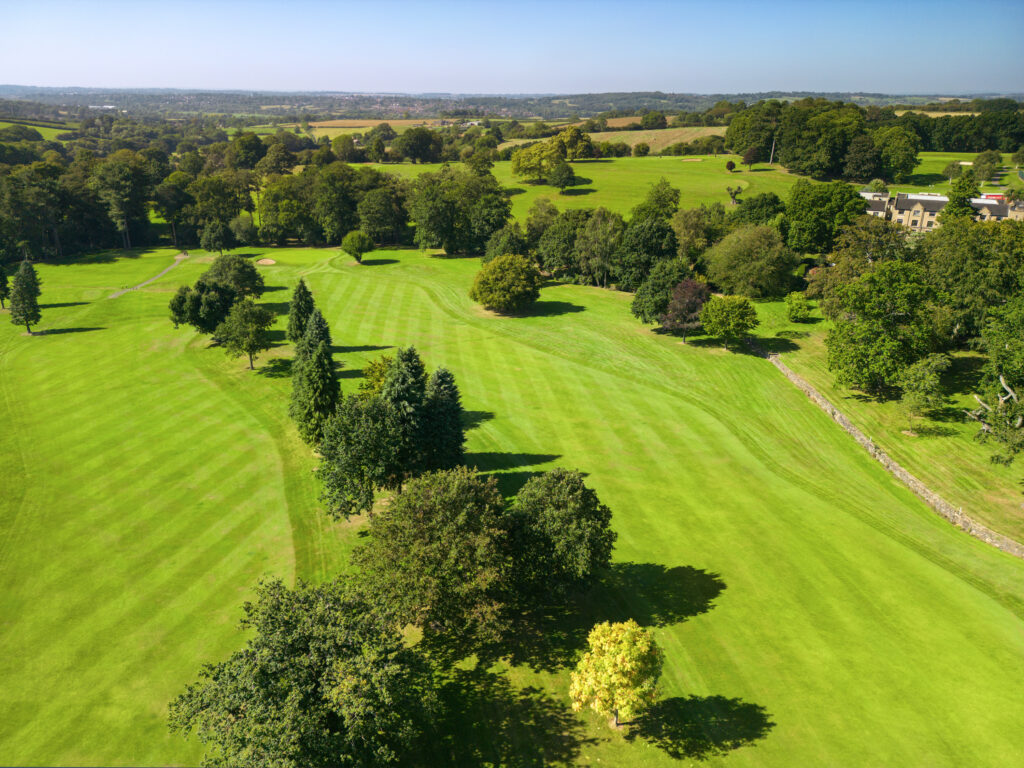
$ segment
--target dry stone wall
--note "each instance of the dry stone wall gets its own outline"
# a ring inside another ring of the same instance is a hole
[[[890,457],[886,452],[876,445],[827,399],[811,385],[785,365],[778,354],[764,354],[762,350],[757,350],[813,402],[824,411],[862,446],[869,454],[941,516],[951,523],[977,538],[1011,555],[1024,559],[1024,544],[998,533],[975,521],[960,508],[955,507],[930,489]]]

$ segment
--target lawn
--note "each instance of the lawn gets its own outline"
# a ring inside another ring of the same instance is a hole
[[[532,203],[540,197],[547,197],[560,209],[605,207],[625,215],[645,196],[650,187],[664,177],[681,192],[681,207],[686,208],[705,203],[720,202],[728,206],[730,199],[725,187],[740,185],[747,194],[773,192],[785,199],[789,190],[800,177],[788,173],[777,166],[755,165],[751,172],[739,164],[739,157],[723,155],[709,156],[624,158],[575,161],[572,168],[583,183],[562,193],[550,186],[525,182],[512,175],[510,162],[496,162],[492,171],[501,185],[511,190],[512,212],[514,217],[524,220]],[[437,171],[440,165],[402,163],[377,165],[380,170],[402,176],[413,177],[425,171]],[[730,173],[725,166],[730,159],[738,165],[737,169]]]
[[[941,194],[947,194],[951,185],[942,172],[950,162],[972,162],[978,153],[957,153],[923,152],[919,154],[920,161],[907,183],[893,183],[889,185],[891,192],[935,192]],[[1002,185],[1017,186],[1024,186],[1010,160],[1011,153],[1003,153],[1003,161],[1006,172],[999,181]],[[1002,187],[993,183],[982,184],[982,192],[1001,192]]]
[[[471,421],[467,457],[511,493],[532,473],[558,465],[580,468],[613,512],[618,538],[613,571],[544,648],[521,646],[510,674],[464,673],[463,726],[435,764],[671,766],[706,758],[709,766],[839,765],[1004,766],[1023,756],[1024,564],[969,537],[941,520],[887,474],[764,360],[700,341],[685,345],[641,326],[628,315],[628,295],[579,286],[549,285],[529,317],[499,318],[482,311],[465,297],[478,260],[431,258],[418,251],[376,252],[358,267],[332,250],[269,250],[266,301],[281,313],[290,288],[303,274],[331,322],[346,391],[354,390],[366,361],[399,345],[416,344],[430,369],[445,364],[456,374]],[[168,249],[68,266],[42,266],[45,334],[29,338],[8,323],[0,324],[1,470],[8,491],[0,502],[0,676],[7,694],[0,705],[0,760],[10,764],[195,764],[198,747],[165,733],[165,705],[205,661],[220,659],[240,642],[233,627],[254,581],[263,574],[320,579],[342,568],[358,525],[329,524],[318,510],[311,458],[286,420],[285,344],[274,349],[254,374],[187,329],[172,329],[165,305],[173,289],[205,269],[200,252],[143,290],[106,298],[167,268],[175,254]],[[652,627],[667,656],[657,726],[627,739],[595,715],[567,711],[565,662],[592,621],[630,616]]]

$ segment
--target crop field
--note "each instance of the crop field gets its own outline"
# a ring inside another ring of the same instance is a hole
[[[670,145],[680,142],[688,142],[700,137],[715,135],[724,136],[726,129],[721,126],[699,126],[695,127],[682,127],[651,130],[613,131],[590,133],[591,139],[595,142],[625,142],[632,147],[640,143],[645,143],[649,145],[652,153],[658,152]]]
[[[708,156],[624,158],[575,161],[572,168],[583,183],[562,193],[552,186],[525,182],[511,175],[510,162],[495,162],[492,171],[501,185],[512,190],[512,215],[524,220],[530,207],[538,197],[548,197],[559,209],[604,207],[626,215],[646,194],[650,187],[663,177],[681,191],[681,207],[694,207],[702,203],[721,202],[728,205],[730,199],[725,187],[740,185],[746,193],[774,192],[784,199],[789,189],[800,177],[788,173],[777,166],[755,165],[752,172],[738,165],[739,157],[723,155]],[[402,163],[376,166],[382,171],[411,177],[426,171],[437,171],[440,165]],[[725,166],[730,159],[737,163],[737,169],[730,173]]]
[[[970,394],[979,381],[984,358],[978,353],[962,352],[954,355],[954,365],[944,378],[948,388],[957,390],[950,397],[948,404],[931,417],[909,418],[897,401],[880,402],[862,397],[858,393],[834,386],[832,374],[827,370],[827,352],[824,341],[830,322],[826,319],[793,332],[794,325],[780,323],[785,311],[781,303],[759,305],[764,333],[772,334],[778,324],[791,350],[781,354],[785,363],[812,384],[897,461],[948,501],[989,527],[1019,541],[1024,541],[1024,464],[1000,465],[988,460],[996,447],[976,441],[977,423],[966,418],[964,411],[978,407]]]
[[[797,765],[1008,766],[1024,757],[1024,563],[967,536],[931,513],[765,361],[698,338],[687,344],[651,332],[628,315],[629,295],[580,286],[549,285],[531,315],[504,319],[478,309],[466,295],[479,260],[434,258],[420,251],[378,251],[358,266],[336,251],[264,249],[265,304],[278,313],[277,346],[251,371],[188,329],[172,329],[165,305],[177,285],[195,280],[210,260],[199,251],[145,288],[108,298],[168,268],[176,253],[166,250],[104,255],[73,265],[41,265],[43,320],[33,338],[5,321],[0,325],[0,467],[6,491],[0,498],[0,681],[0,756],[5,764],[195,765],[200,746],[168,735],[164,723],[167,703],[207,661],[219,660],[243,641],[234,627],[255,581],[264,575],[321,580],[344,568],[361,523],[333,524],[320,512],[311,456],[288,421],[284,315],[290,290],[303,275],[332,326],[343,389],[353,391],[368,360],[401,345],[415,344],[429,368],[448,366],[457,378],[470,419],[468,459],[512,493],[533,473],[557,466],[578,467],[612,510],[618,537],[612,572],[549,639],[553,647],[508,649],[517,664],[477,671],[453,752],[437,754],[436,765],[792,766]],[[568,711],[566,665],[592,622],[631,617],[653,629],[667,659],[653,728],[614,731],[598,715]],[[610,166],[643,187],[674,164],[650,158]],[[799,330],[775,319],[767,335]]]

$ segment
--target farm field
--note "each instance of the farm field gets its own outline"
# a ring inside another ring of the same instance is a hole
[[[565,669],[508,669],[511,691],[496,682],[480,690],[458,739],[460,752],[437,754],[436,765],[541,764],[672,766],[703,759],[711,766],[869,765],[1005,767],[1023,756],[1024,564],[947,525],[894,480],[765,361],[698,340],[688,345],[653,333],[630,318],[628,295],[579,286],[549,285],[529,317],[499,318],[482,311],[465,296],[479,260],[432,258],[419,251],[373,252],[360,267],[332,250],[264,250],[267,304],[282,314],[292,285],[304,275],[333,328],[344,390],[352,392],[367,361],[399,345],[416,344],[429,369],[444,364],[455,373],[471,418],[468,458],[511,493],[531,474],[557,465],[580,468],[614,514],[617,566],[579,613],[580,630],[601,619],[633,617],[652,627],[666,654],[660,733],[628,739],[595,715],[568,713]],[[161,272],[176,254],[167,248],[66,266],[41,265],[44,334],[30,338],[6,322],[0,323],[1,467],[8,491],[0,500],[0,677],[8,694],[0,705],[0,759],[11,764],[195,765],[200,748],[165,732],[166,704],[206,661],[219,660],[241,641],[233,626],[260,575],[322,579],[343,568],[359,525],[327,522],[317,507],[312,458],[287,421],[286,345],[278,346],[251,371],[187,329],[172,329],[165,305],[177,285],[195,280],[210,259],[199,252],[144,289],[106,298]]]
[[[691,127],[668,128],[653,130],[617,131],[596,132],[589,134],[593,142],[625,142],[632,147],[640,143],[648,144],[652,153],[659,152],[668,146],[680,142],[688,142],[701,137],[715,135],[724,136],[726,128],[722,126],[699,126]]]
[[[762,332],[769,336],[781,330],[794,349],[781,354],[785,363],[813,385],[852,420],[859,428],[913,474],[955,506],[960,507],[976,520],[1018,541],[1024,541],[1024,464],[1017,462],[1008,467],[992,463],[989,459],[996,447],[976,441],[977,423],[965,418],[964,411],[978,406],[969,394],[980,375],[981,355],[967,352],[956,353],[954,367],[947,373],[946,382],[959,389],[937,418],[908,418],[897,401],[878,402],[834,385],[833,376],[827,369],[827,352],[824,341],[830,323],[827,319],[812,325],[791,324],[784,321],[784,306],[780,303],[758,304],[762,320]]]
[[[739,168],[731,173],[724,168],[729,159],[738,163],[739,157],[724,155],[708,156],[624,158],[576,161],[573,166],[577,176],[590,181],[561,195],[555,187],[527,183],[511,175],[511,162],[496,162],[492,171],[501,185],[512,190],[512,216],[524,220],[534,200],[546,196],[560,209],[605,207],[625,215],[643,199],[650,187],[663,177],[681,191],[681,207],[694,207],[703,203],[719,202],[729,205],[729,197],[725,187],[741,185],[746,193],[774,192],[785,199],[791,186],[800,178],[776,167],[755,165],[752,172]],[[378,170],[409,177],[441,168],[439,164],[402,164],[377,165]]]
[[[44,125],[24,123],[18,123],[37,131],[42,135],[44,140],[53,141],[58,141],[57,136],[75,129],[71,126],[56,128]],[[6,128],[15,124],[0,120],[0,129]]]

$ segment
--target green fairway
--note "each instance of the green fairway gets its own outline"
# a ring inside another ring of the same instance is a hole
[[[625,158],[575,161],[572,166],[578,178],[590,180],[562,194],[555,188],[547,185],[527,183],[513,176],[510,162],[496,162],[492,171],[500,184],[512,190],[512,215],[524,220],[531,205],[538,197],[548,197],[559,209],[604,207],[622,214],[628,214],[635,205],[643,200],[650,187],[664,177],[681,192],[680,206],[685,209],[704,203],[720,202],[728,206],[730,199],[725,187],[740,185],[746,194],[773,192],[785,199],[790,188],[800,177],[786,172],[777,166],[755,165],[752,172],[739,166],[739,156],[704,156]],[[385,172],[412,177],[429,170],[436,170],[441,166],[402,163],[374,166]],[[739,168],[731,173],[725,167],[730,158]]]
[[[765,361],[700,341],[685,345],[640,326],[628,313],[630,295],[570,285],[547,286],[532,316],[501,319],[479,309],[466,296],[480,260],[432,258],[419,251],[373,252],[358,266],[334,250],[260,250],[278,263],[261,269],[270,290],[261,302],[282,313],[292,286],[303,275],[332,326],[344,390],[353,391],[365,362],[399,345],[415,344],[430,370],[444,364],[455,373],[471,420],[467,458],[485,471],[499,471],[503,490],[511,494],[531,473],[558,465],[580,468],[615,516],[617,568],[581,612],[584,621],[631,616],[652,627],[666,655],[662,730],[656,743],[614,732],[597,715],[568,713],[566,670],[516,667],[508,675],[515,687],[533,687],[503,699],[494,690],[466,712],[459,761],[440,753],[435,764],[671,766],[695,762],[732,766],[1008,766],[1024,759],[1024,564],[954,529],[927,509]],[[0,681],[0,762],[11,764],[196,764],[199,746],[165,734],[166,704],[207,663],[241,645],[234,626],[254,582],[263,574],[321,579],[342,568],[359,524],[330,524],[319,511],[310,455],[286,419],[288,382],[275,358],[291,356],[290,346],[278,346],[251,371],[188,329],[173,330],[165,307],[172,291],[205,269],[201,251],[142,289],[108,300],[110,294],[148,279],[170,265],[176,252],[168,249],[68,266],[41,266],[44,335],[30,338],[4,320],[0,327],[0,470],[6,492],[0,501]],[[557,202],[629,209],[662,174],[688,195],[719,199],[740,179],[780,193],[796,178],[774,171],[726,174],[723,158],[688,164],[674,157],[577,164],[598,192]],[[517,216],[527,209],[531,189],[514,197]]]
[[[891,183],[888,188],[893,192],[934,192],[945,195],[951,186],[947,178],[943,174],[944,169],[952,162],[972,162],[978,153],[957,153],[923,152],[919,154],[920,161],[907,183]],[[999,179],[1000,183],[1009,186],[1024,186],[1012,165],[1009,153],[1003,153],[1003,162],[1008,171]],[[1002,188],[996,183],[986,183],[981,186],[983,192],[999,192]]]

